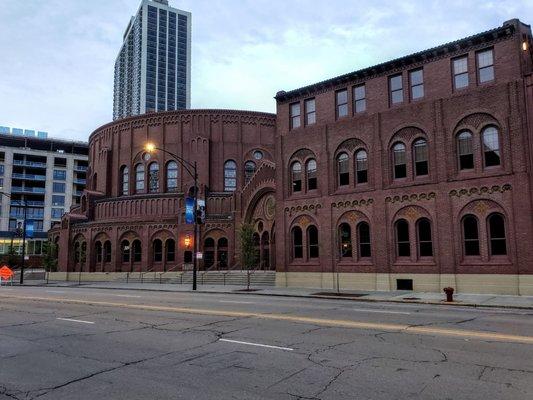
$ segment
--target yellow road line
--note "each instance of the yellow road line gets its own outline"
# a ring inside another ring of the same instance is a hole
[[[124,308],[139,310],[158,311],[177,313],[224,316],[231,317],[253,318],[311,324],[315,325],[359,329],[385,331],[427,335],[446,336],[464,338],[474,338],[483,340],[533,344],[533,337],[493,332],[475,331],[423,326],[412,326],[404,324],[394,324],[319,318],[278,314],[256,313],[252,312],[176,307],[156,305],[132,304],[102,301],[84,300],[44,297],[0,295],[0,299],[6,299],[33,301],[41,301],[61,303]]]

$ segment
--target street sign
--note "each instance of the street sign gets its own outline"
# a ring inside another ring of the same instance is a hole
[[[5,265],[0,268],[0,281],[3,280],[8,280],[12,278],[14,274],[13,271],[7,266]]]
[[[203,259],[203,253],[201,252],[197,252],[196,255],[196,259],[201,260]]]

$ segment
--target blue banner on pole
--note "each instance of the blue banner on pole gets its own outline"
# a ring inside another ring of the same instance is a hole
[[[34,235],[34,221],[32,220],[27,220],[26,223],[26,237],[32,238]]]
[[[188,224],[194,224],[194,198],[187,197],[186,199],[185,206],[185,223]]]

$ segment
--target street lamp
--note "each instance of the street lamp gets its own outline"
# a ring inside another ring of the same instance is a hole
[[[21,265],[20,284],[21,286],[24,282],[24,278],[25,258],[25,250],[26,228],[27,206],[25,199],[21,205],[23,208],[23,216],[22,239],[22,256]],[[0,195],[2,195],[8,198],[9,199],[11,199],[11,195],[0,191]]]
[[[198,203],[198,185],[197,162],[192,163],[173,153],[158,147],[153,143],[149,142],[145,144],[144,149],[147,153],[153,153],[156,151],[160,151],[170,156],[181,165],[194,180],[194,201],[193,212],[194,220],[193,247],[194,245],[193,254],[193,290],[197,290],[197,266],[198,244],[197,236],[198,234],[198,224],[196,216],[196,212]]]

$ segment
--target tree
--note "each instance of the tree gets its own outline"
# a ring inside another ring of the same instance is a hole
[[[58,248],[57,244],[49,241],[43,243],[43,266],[46,272],[53,272],[57,271],[58,261],[58,256],[57,252]]]
[[[247,290],[251,289],[250,288],[250,269],[254,267],[257,263],[259,258],[259,253],[255,245],[254,240],[254,229],[253,225],[246,223],[241,225],[238,233],[240,252],[240,260],[242,268],[247,270]]]
[[[18,265],[20,256],[16,254],[15,248],[12,244],[8,247],[7,258],[7,263],[10,268],[13,269]]]

